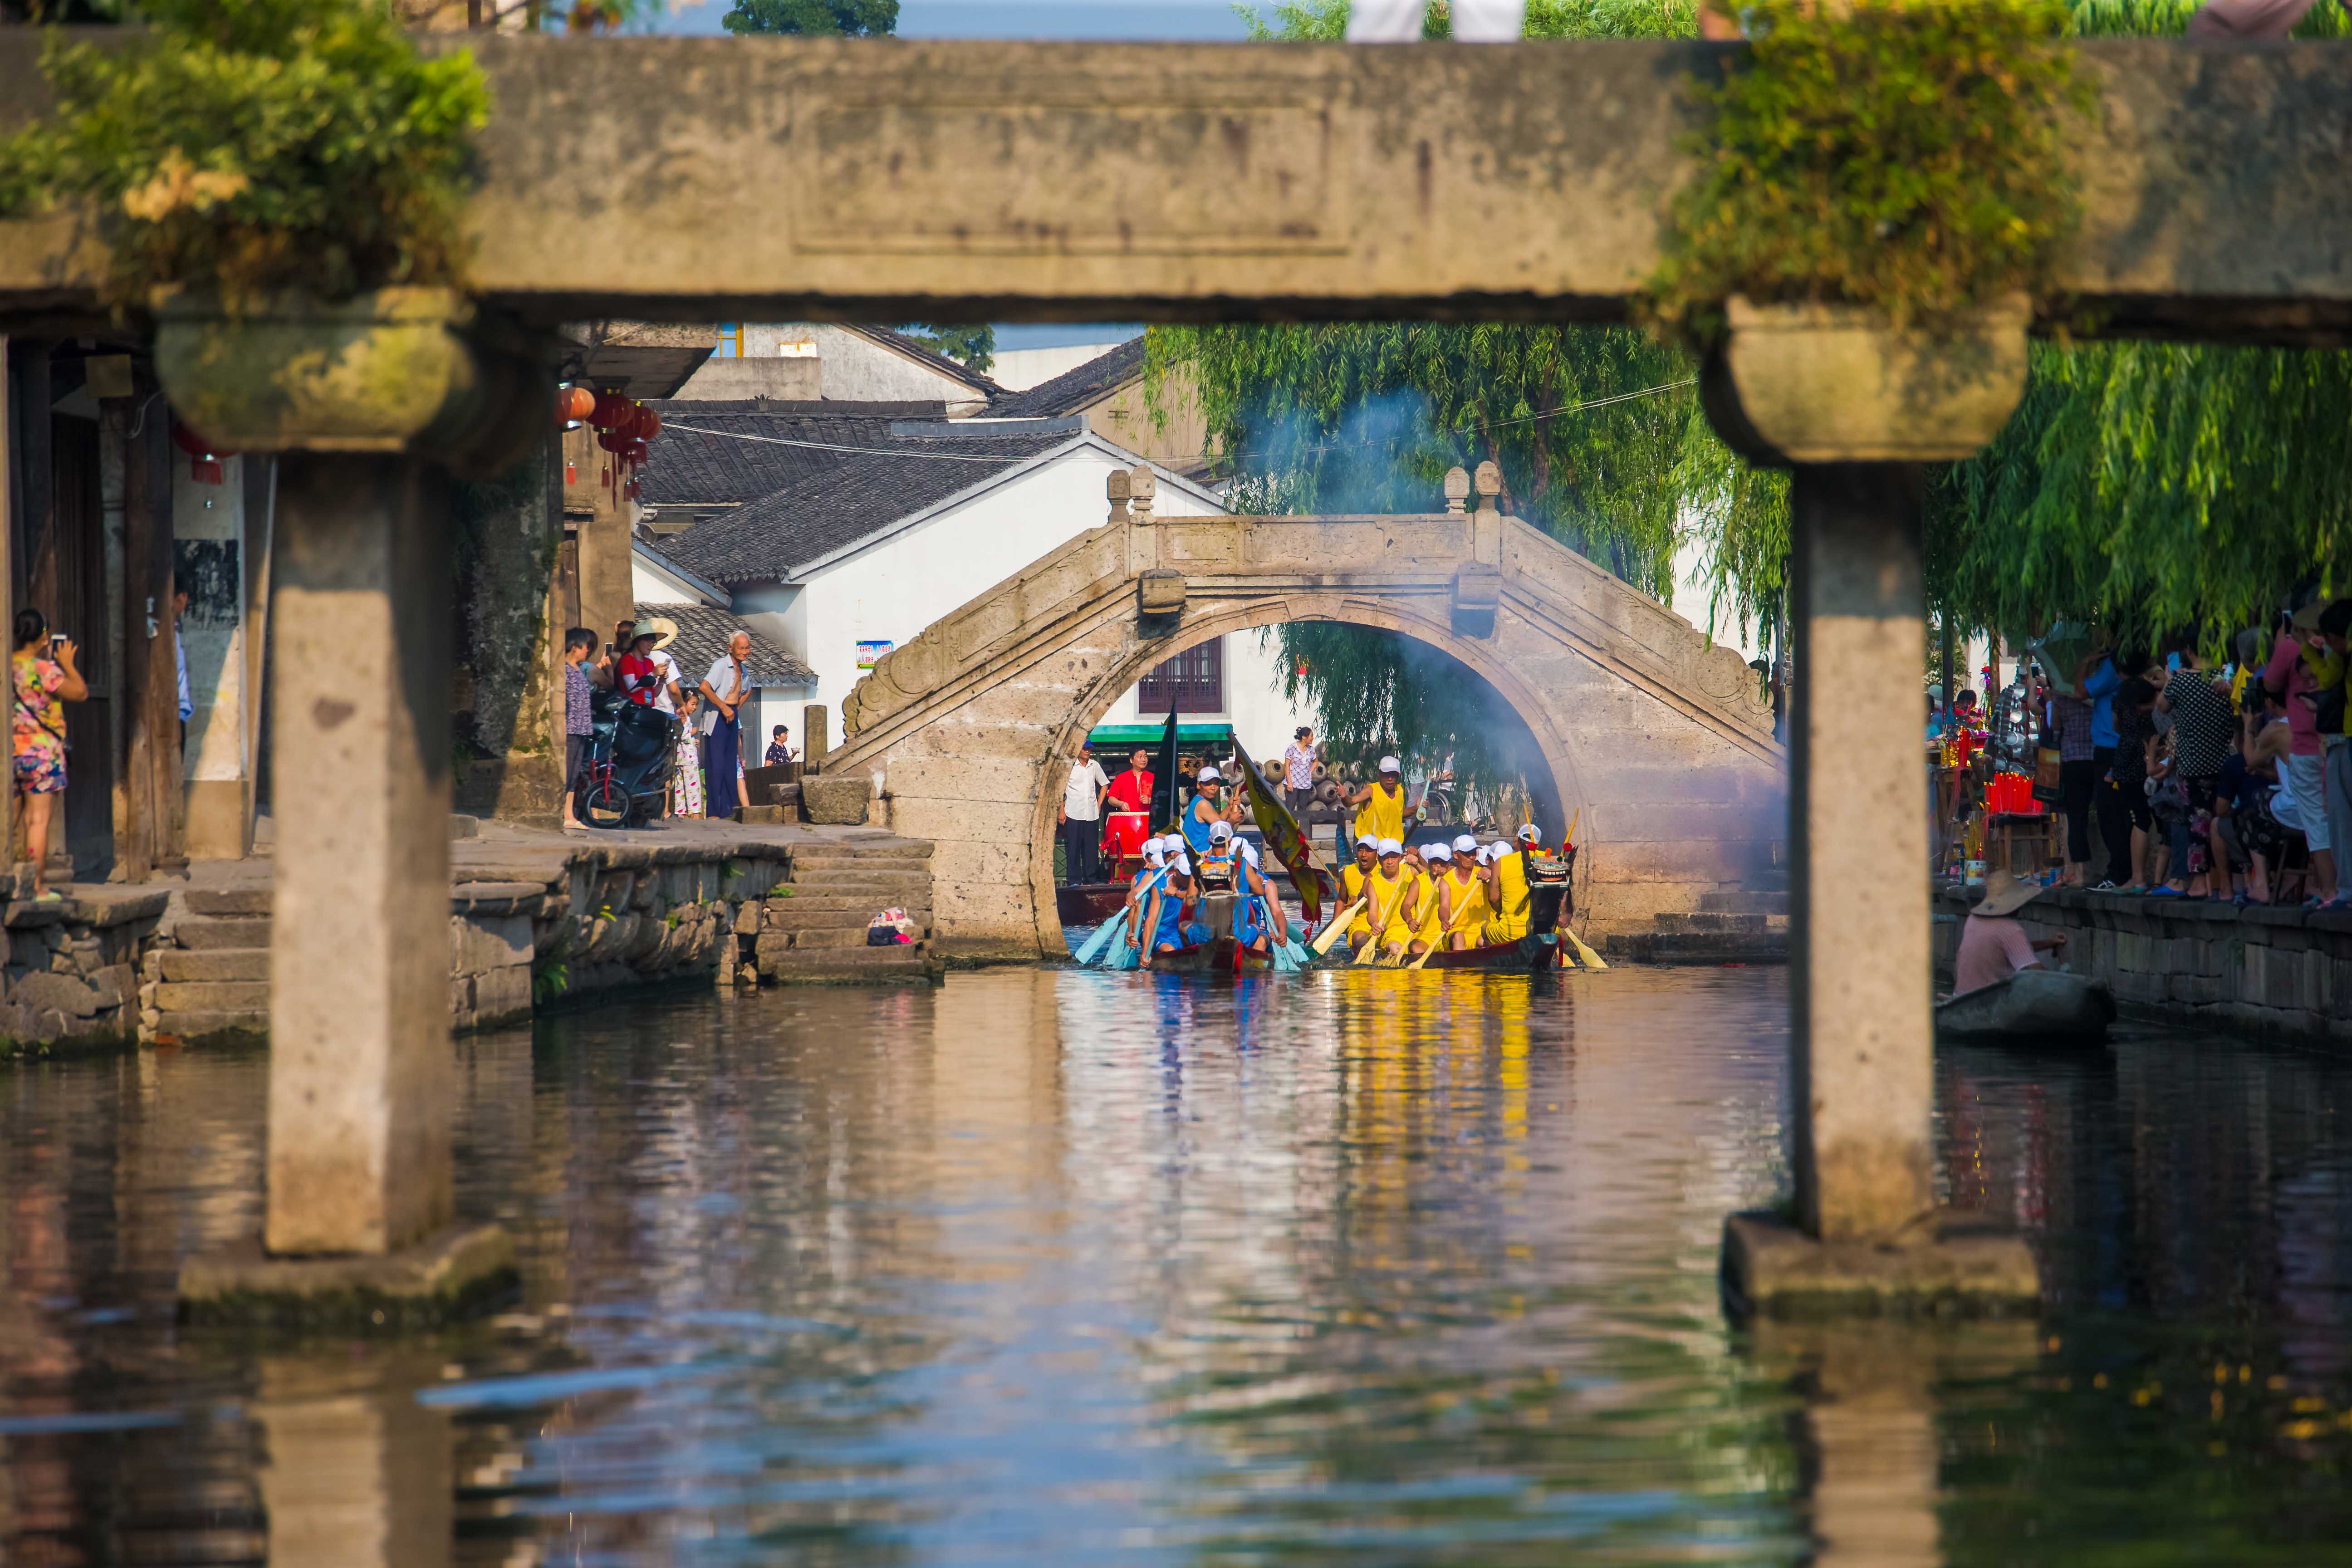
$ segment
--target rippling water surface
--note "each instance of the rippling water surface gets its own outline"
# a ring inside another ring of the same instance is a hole
[[[955,975],[944,988],[667,997],[460,1042],[459,1205],[518,1236],[524,1298],[495,1322],[402,1343],[254,1342],[174,1327],[171,1283],[187,1252],[258,1229],[266,1061],[257,1054],[170,1052],[0,1070],[0,1559],[7,1563],[2309,1563],[2352,1560],[2348,1069],[2308,1055],[2140,1031],[2083,1058],[1942,1053],[1941,1176],[1954,1203],[2010,1213],[2035,1239],[2053,1296],[2038,1323],[1733,1332],[1717,1306],[1720,1218],[1783,1194],[1787,976],[1772,970],[1619,971],[1541,981],[1393,972],[1225,980],[1030,969]]]

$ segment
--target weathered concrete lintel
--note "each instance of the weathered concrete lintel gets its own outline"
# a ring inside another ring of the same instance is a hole
[[[1662,205],[1687,174],[1688,79],[1716,76],[1740,46],[1620,40],[1456,46],[1063,44],[759,38],[581,38],[470,35],[435,44],[473,49],[488,79],[495,112],[480,141],[488,180],[471,205],[477,287],[492,307],[541,326],[585,319],[1214,320],[1421,316],[1444,319],[1615,319],[1658,259]],[[2156,38],[2086,42],[2103,104],[2071,143],[2088,209],[2045,320],[2112,333],[2336,343],[2352,330],[2352,206],[2340,201],[2340,105],[2352,98],[2352,50],[2328,44],[2196,46]],[[0,316],[93,310],[104,253],[95,231],[63,215],[0,227]],[[0,57],[0,130],[47,100],[35,49]]]
[[[1996,1316],[2031,1312],[2042,1297],[2038,1270],[2032,1253],[2016,1233],[1983,1217],[1942,1211],[1898,1242],[1823,1242],[1811,1237],[1779,1215],[1753,1210],[1732,1215],[1725,1223],[1721,1269],[1727,1306],[1734,1317],[1802,1318],[1842,1316]]]
[[[512,1237],[498,1225],[450,1226],[409,1247],[388,1254],[301,1257],[272,1257],[254,1239],[183,1263],[178,1288],[181,1316],[203,1324],[335,1332],[397,1331],[432,1326],[479,1312],[511,1292],[518,1281]]]

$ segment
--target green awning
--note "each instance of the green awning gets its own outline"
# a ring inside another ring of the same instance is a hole
[[[1097,752],[1129,752],[1157,747],[1165,732],[1165,720],[1150,722],[1098,725],[1090,731],[1089,742]],[[1178,727],[1178,746],[1193,748],[1230,740],[1233,732],[1230,723],[1180,723]]]

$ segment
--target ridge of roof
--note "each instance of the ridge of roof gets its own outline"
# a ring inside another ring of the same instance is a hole
[[[983,374],[971,369],[954,359],[926,347],[904,334],[891,329],[856,323],[841,323],[842,328],[919,360],[992,397],[1003,394],[1006,389]]]
[[[895,419],[945,418],[945,400],[869,401],[851,400],[793,400],[751,398],[726,400],[649,399],[645,402],[666,416],[672,413],[708,417],[732,416],[803,417],[818,416]]]
[[[1070,415],[1142,374],[1145,339],[1139,335],[1070,370],[1023,391],[1008,393],[992,401],[988,413],[990,417],[1026,417]]]

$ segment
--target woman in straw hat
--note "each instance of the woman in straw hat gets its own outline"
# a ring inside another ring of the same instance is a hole
[[[2042,968],[2040,953],[2063,949],[2067,940],[2063,932],[2041,939],[2032,938],[2014,913],[2044,890],[2039,884],[2017,879],[2004,869],[1988,874],[1982,899],[1968,917],[1955,963],[1955,996],[2003,982],[2021,970]]]

